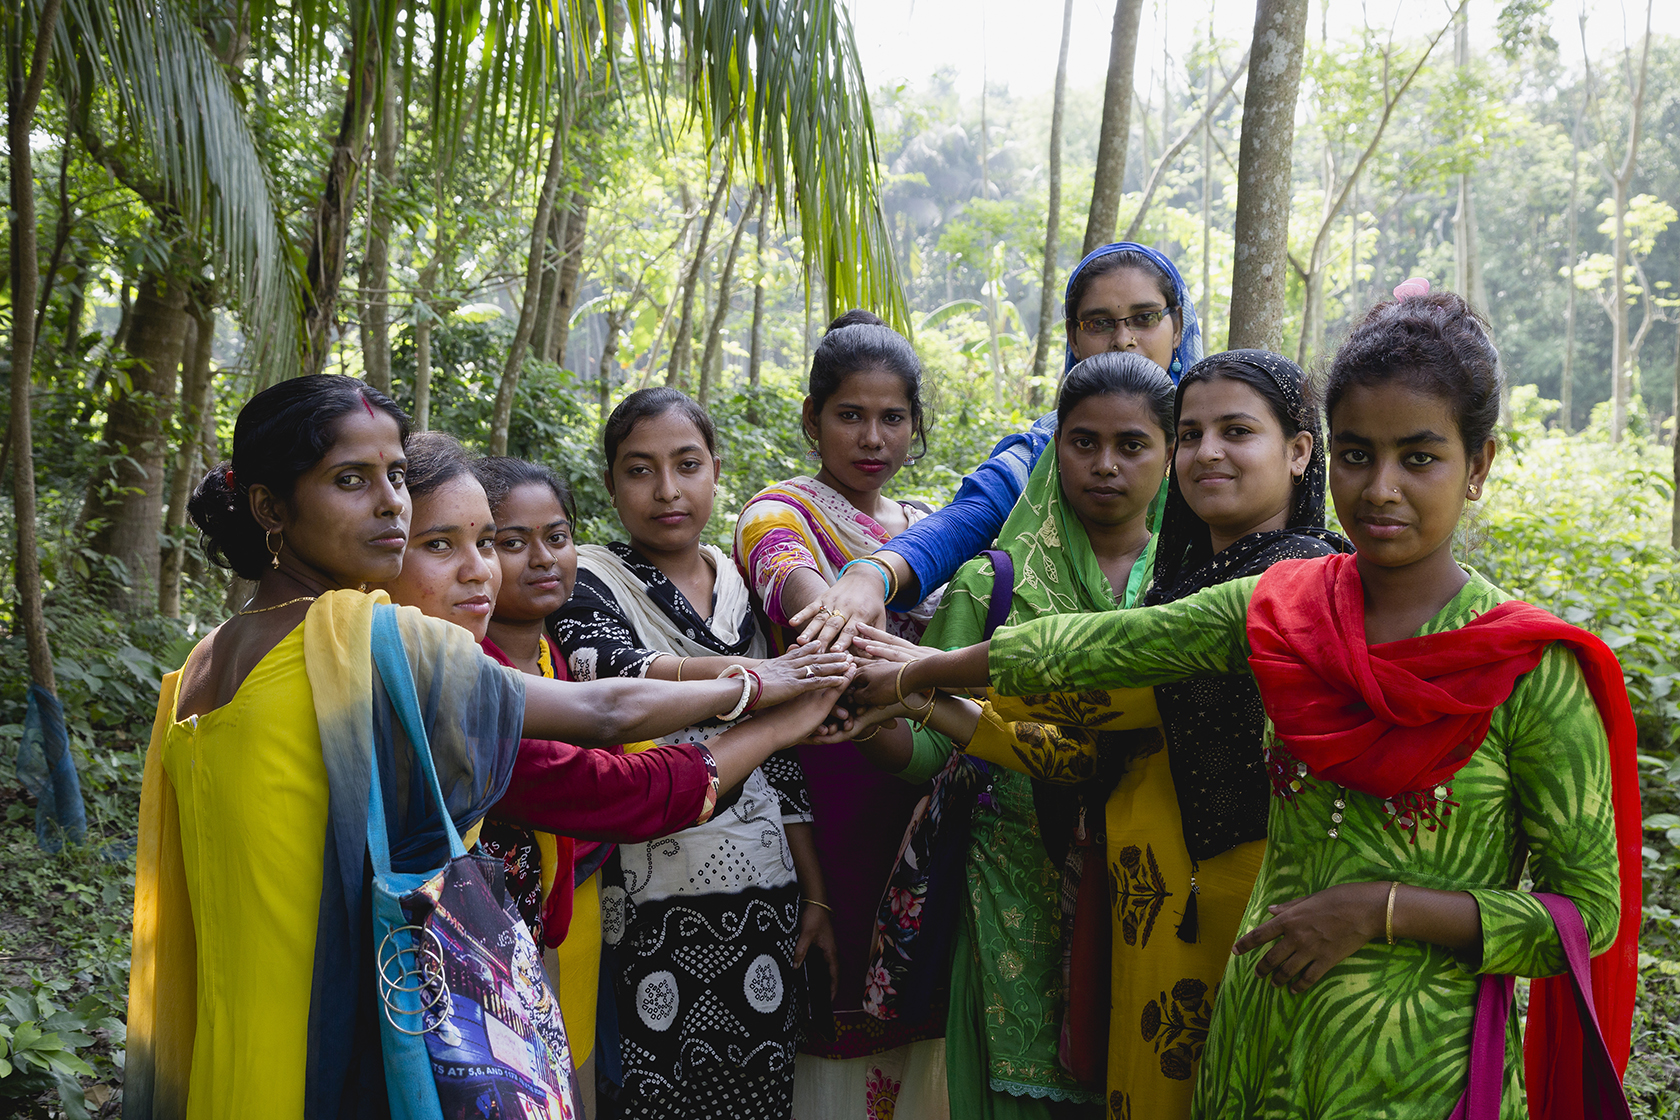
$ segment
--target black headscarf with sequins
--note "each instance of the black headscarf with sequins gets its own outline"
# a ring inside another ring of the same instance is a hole
[[[1277,561],[1353,551],[1346,539],[1324,528],[1326,459],[1317,411],[1307,397],[1302,370],[1290,360],[1266,351],[1244,349],[1212,355],[1193,366],[1180,380],[1174,412],[1175,430],[1187,389],[1196,384],[1231,375],[1247,382],[1245,374],[1263,376],[1284,399],[1292,425],[1313,435],[1313,448],[1306,468],[1297,483],[1286,528],[1251,534],[1213,555],[1208,525],[1192,511],[1181,490],[1174,462],[1155,558],[1154,582],[1144,599],[1146,605],[1171,602],[1217,584],[1261,573]],[[1254,680],[1246,675],[1230,675],[1156,686],[1156,699],[1165,730],[1187,848],[1193,861],[1211,858],[1240,844],[1265,837],[1269,789],[1262,752],[1265,715]]]

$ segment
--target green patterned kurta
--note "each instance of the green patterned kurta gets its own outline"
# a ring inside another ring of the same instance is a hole
[[[1464,1088],[1478,972],[1554,976],[1565,968],[1553,922],[1540,903],[1517,889],[1526,859],[1536,889],[1563,894],[1578,905],[1595,954],[1613,942],[1620,912],[1606,733],[1577,662],[1566,647],[1552,646],[1495,712],[1485,741],[1450,783],[1451,812],[1435,831],[1401,829],[1380,799],[1308,778],[1290,801],[1275,796],[1269,818],[1269,846],[1241,928],[1251,929],[1266,919],[1268,907],[1343,883],[1395,880],[1422,887],[1468,891],[1481,907],[1481,951],[1461,955],[1420,941],[1372,942],[1346,959],[1303,995],[1281,990],[1253,973],[1265,946],[1230,962],[1217,999],[1195,1099],[1196,1117],[1443,1120]],[[991,672],[996,692],[1014,696],[1063,689],[1138,687],[1201,675],[1247,671],[1246,610],[1257,579],[1225,584],[1163,606],[1092,617],[1048,617],[996,634],[991,646]],[[1472,571],[1470,582],[1419,634],[1455,629],[1509,597]],[[1516,1016],[1508,1029],[1504,1117],[1526,1117]],[[1347,803],[1339,827],[1330,820],[1339,796]],[[1288,722],[1274,698],[1268,716]]]

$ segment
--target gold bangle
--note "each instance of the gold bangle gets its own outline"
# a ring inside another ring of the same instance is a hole
[[[913,722],[917,723],[920,728],[925,730],[936,706],[938,693],[930,689],[930,698],[925,710],[919,718],[913,714],[909,717]],[[911,708],[912,714],[915,709]]]
[[[902,689],[902,677],[904,672],[913,662],[907,661],[902,663],[895,677],[895,697],[898,704],[905,704],[905,698]]]
[[[802,902],[817,906],[832,914],[834,910],[828,904],[809,898],[801,898]]]
[[[1391,946],[1395,944],[1394,925],[1394,907],[1397,890],[1399,885],[1397,881],[1391,881],[1391,885],[1387,900],[1386,915],[1386,927],[1387,943]]]
[[[881,732],[882,724],[877,724],[870,730],[869,734],[856,737],[850,741],[857,743],[870,740],[875,737]]]
[[[675,678],[677,682],[683,682],[683,677],[682,675],[684,666],[689,657],[679,657],[679,661]]]

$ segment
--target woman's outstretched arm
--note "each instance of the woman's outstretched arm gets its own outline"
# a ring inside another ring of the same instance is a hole
[[[528,678],[523,733],[524,738],[554,739],[587,745],[602,745],[656,739],[733,710],[740,701],[743,685],[737,677],[705,681],[681,682],[626,678],[580,682]],[[850,681],[851,658],[844,653],[803,653],[780,659],[793,672],[772,674],[759,670],[764,685],[758,708],[763,709],[816,690],[826,693],[830,708],[841,682]]]

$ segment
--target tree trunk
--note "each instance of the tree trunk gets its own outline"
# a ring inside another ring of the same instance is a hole
[[[1611,438],[1620,443],[1626,428],[1632,375],[1630,355],[1627,301],[1624,290],[1628,256],[1627,235],[1625,219],[1631,184],[1636,168],[1643,121],[1642,117],[1651,34],[1651,4],[1648,0],[1647,19],[1633,100],[1628,142],[1624,158],[1611,176],[1614,225],[1613,269],[1610,284],[1613,303],[1613,352]]]
[[[1041,383],[1047,372],[1052,341],[1056,334],[1053,325],[1056,302],[1056,285],[1059,242],[1062,136],[1065,86],[1074,0],[1065,0],[1063,24],[1054,90],[1048,161],[1048,197],[1045,244],[1041,274],[1040,314],[1034,352],[1029,403],[1034,412],[1041,406],[1042,396]]]
[[[1202,143],[1201,224],[1202,228],[1201,261],[1201,285],[1197,299],[1204,339],[1212,335],[1211,267],[1211,248],[1210,243],[1211,221],[1212,152],[1213,77],[1218,56],[1214,39],[1211,6],[1208,28],[1208,52],[1206,57],[1204,94],[1205,110],[1202,119]]]
[[[538,317],[534,327],[531,345],[533,354],[543,361],[552,360],[551,335],[559,292],[559,273],[565,238],[566,224],[570,216],[569,207],[557,207],[551,217],[538,304]]]
[[[684,277],[681,310],[667,368],[666,385],[680,389],[684,388],[690,346],[694,303],[699,285],[699,274],[709,241],[710,233],[729,188],[733,156],[732,152],[723,167],[703,221],[689,267]]]
[[[303,293],[306,354],[305,373],[319,373],[324,369],[332,341],[331,336],[345,263],[347,240],[355,206],[357,180],[367,145],[371,112],[377,89],[378,61],[372,7],[368,5],[352,30],[348,65],[349,79],[338,131],[332,143],[322,195],[310,226],[311,234]]]
[[[598,369],[598,409],[600,422],[604,424],[608,416],[612,385],[612,375],[618,368],[616,355],[619,347],[619,335],[629,314],[630,304],[628,300],[624,307],[608,311],[606,323],[606,336]]]
[[[179,449],[171,485],[164,532],[169,545],[164,554],[159,584],[158,611],[167,617],[178,618],[180,614],[180,592],[188,539],[186,507],[193,489],[201,474],[198,457],[213,376],[210,367],[214,341],[215,315],[213,308],[195,299],[191,312],[190,355],[182,369],[182,391],[179,411]]]
[[[112,465],[91,477],[80,523],[91,532],[88,545],[97,553],[119,559],[127,568],[128,585],[115,593],[119,608],[132,609],[156,601],[166,468],[169,455],[166,422],[176,408],[178,374],[191,320],[187,311],[187,285],[151,274],[141,278],[128,345],[128,386],[112,393],[100,449],[101,460]]]
[[[1258,0],[1244,105],[1239,161],[1232,292],[1228,347],[1278,350],[1282,340],[1282,322],[1286,301],[1286,258],[1291,199],[1291,157],[1308,6],[1307,0]]]
[[[730,247],[718,279],[716,304],[708,332],[701,362],[697,399],[703,408],[707,403],[715,368],[721,356],[723,326],[731,306],[731,291],[734,269],[746,224],[750,218],[757,195],[756,189],[747,195],[742,211],[736,223]]]
[[[1479,244],[1472,175],[1468,172],[1457,176],[1458,206],[1455,222],[1455,269],[1456,290],[1482,314],[1490,314],[1485,287]],[[1455,65],[1460,72],[1467,71],[1470,63],[1468,28],[1468,0],[1462,0],[1458,9],[1455,43]],[[1500,415],[1502,420],[1508,422],[1510,413],[1510,381],[1506,378],[1501,387]]]
[[[1111,240],[1118,223],[1118,211],[1123,188],[1132,111],[1133,83],[1142,0],[1117,0],[1111,33],[1111,42],[1091,204],[1081,252],[1081,258]]]
[[[581,186],[572,192],[569,219],[565,227],[565,235],[557,276],[554,307],[550,330],[549,360],[564,366],[572,315],[577,303],[578,282],[582,264],[590,206],[590,194]]]
[[[364,379],[371,386],[389,395],[392,390],[389,332],[389,243],[391,232],[397,145],[397,83],[394,63],[388,70],[375,138],[375,178],[369,236],[365,262],[366,313],[362,325]]]
[[[751,397],[748,408],[748,418],[751,422],[758,423],[757,395],[761,384],[762,327],[764,308],[764,259],[767,230],[767,217],[768,205],[763,204],[764,189],[761,185],[758,189],[760,206],[757,224],[757,242],[755,256],[755,279],[753,311],[750,332],[748,378]]]
[[[494,405],[490,438],[490,455],[506,455],[513,406],[525,353],[534,327],[537,304],[541,288],[541,272],[556,189],[563,163],[568,121],[567,107],[563,105],[556,115],[553,125],[554,130],[544,180],[532,229],[523,298],[516,333],[510,345]]]
[[[425,308],[421,308],[415,323],[416,365],[415,380],[413,388],[413,408],[412,429],[417,432],[429,431],[429,408],[430,386],[432,376],[431,347],[432,318]]]
[[[1560,380],[1561,410],[1561,428],[1567,434],[1573,430],[1573,370],[1575,351],[1576,317],[1578,292],[1575,281],[1575,271],[1579,252],[1578,243],[1578,221],[1581,131],[1586,118],[1587,108],[1584,95],[1582,108],[1572,135],[1572,170],[1568,211],[1568,239],[1566,309],[1566,327],[1563,362]]]
[[[10,200],[9,275],[12,315],[9,442],[12,456],[13,496],[17,538],[16,571],[20,621],[24,628],[31,681],[56,695],[56,685],[51,649],[45,626],[36,523],[37,511],[33,456],[31,401],[34,323],[29,311],[35,306],[39,274],[38,249],[30,136],[49,64],[51,43],[60,8],[60,0],[44,0],[26,72],[24,61],[25,20],[29,5],[21,0],[6,3],[8,172]]]

